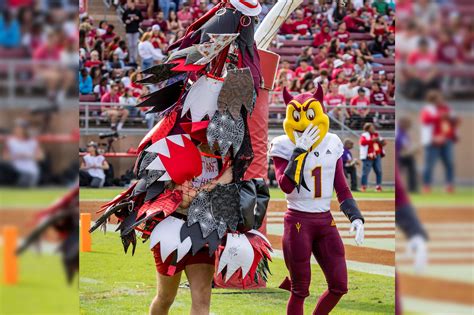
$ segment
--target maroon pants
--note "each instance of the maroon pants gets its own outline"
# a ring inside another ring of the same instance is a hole
[[[328,285],[328,288],[319,299],[313,314],[328,314],[348,290],[347,285],[347,273],[344,248],[342,240],[330,212],[318,213],[309,213],[292,210],[288,210],[284,217],[284,232],[282,242],[285,262],[291,276],[291,293],[287,308],[287,315],[298,315],[303,314],[304,300],[309,294],[309,289],[311,278],[311,267],[310,258],[313,253],[324,274]]]

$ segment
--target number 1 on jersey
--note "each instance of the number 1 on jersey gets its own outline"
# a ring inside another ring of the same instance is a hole
[[[311,173],[312,177],[314,177],[314,198],[321,198],[322,194],[322,169],[320,165],[314,168]]]

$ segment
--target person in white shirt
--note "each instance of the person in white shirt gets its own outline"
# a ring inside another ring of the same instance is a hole
[[[142,61],[142,70],[152,67],[156,61],[161,61],[165,58],[161,50],[161,49],[154,47],[150,40],[152,35],[149,31],[148,33],[144,33],[138,46],[138,53]]]
[[[90,141],[87,146],[87,153],[82,159],[82,160],[79,172],[80,178],[80,186],[87,186],[95,188],[99,188],[104,185],[106,176],[104,171],[109,169],[109,165],[104,156],[98,153],[98,147],[97,143]]]
[[[32,187],[38,184],[40,177],[40,170],[38,162],[44,159],[44,155],[37,140],[29,135],[29,123],[23,119],[15,121],[15,124],[12,135],[7,138],[3,154],[4,160],[10,163],[16,173],[16,178],[12,179],[15,185],[23,187]]]

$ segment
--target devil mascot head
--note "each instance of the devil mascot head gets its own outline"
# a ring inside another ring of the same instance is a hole
[[[294,132],[301,134],[310,124],[317,126],[320,132],[320,137],[313,145],[311,149],[316,148],[326,135],[329,129],[329,118],[326,113],[323,103],[323,89],[319,83],[315,93],[306,93],[300,94],[294,97],[289,93],[285,86],[283,90],[283,98],[286,105],[286,117],[283,123],[284,131],[293,143],[295,142]]]

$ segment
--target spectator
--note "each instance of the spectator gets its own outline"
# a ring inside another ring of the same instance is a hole
[[[150,108],[144,107],[140,107],[140,113],[142,117],[144,117],[148,129],[154,128],[153,127],[155,119],[155,113],[147,113]],[[138,100],[139,103],[145,100],[148,95],[149,95],[150,91],[148,87],[149,86],[143,86],[139,97]]]
[[[365,89],[360,86],[357,90],[358,95],[352,98],[350,102],[351,107],[350,111],[351,121],[351,125],[350,123],[351,128],[358,128],[368,121],[371,121],[370,113],[370,109],[369,107],[370,103],[369,99],[365,95]]]
[[[109,59],[106,64],[106,69],[109,73],[112,79],[113,78],[118,78],[122,76],[124,72],[125,65],[123,61],[119,59],[119,54],[114,52],[111,52]]]
[[[144,33],[138,46],[138,52],[142,60],[142,69],[146,69],[152,67],[156,61],[162,61],[164,58],[164,56],[159,48],[155,48],[151,42],[151,32],[146,32],[148,33]]]
[[[289,61],[285,60],[284,59],[281,63],[280,68],[277,73],[277,80],[281,80],[284,78],[290,81],[291,81],[296,78],[296,75],[294,71],[292,70],[291,70]]]
[[[98,37],[102,37],[106,32],[108,25],[107,21],[103,20],[101,20],[97,29],[96,30],[97,35]]]
[[[0,12],[0,47],[9,48],[16,48],[20,47],[21,43],[21,28],[17,18],[13,17],[12,14],[9,10],[4,10],[6,11]]]
[[[110,88],[109,81],[107,78],[103,77],[102,79],[101,77],[99,84],[95,86],[93,91],[99,100],[106,94],[110,92]]]
[[[382,183],[382,157],[384,156],[383,147],[385,144],[385,140],[379,136],[375,129],[375,126],[371,123],[365,123],[364,125],[363,132],[360,138],[360,157],[362,164],[361,191],[365,192],[367,190],[368,178],[372,169],[374,170],[376,177],[376,191],[381,193],[382,189],[381,185]]]
[[[387,96],[383,90],[381,88],[380,82],[373,82],[371,88],[372,88],[370,96],[370,101],[372,105],[387,106],[389,100]]]
[[[339,41],[341,43],[346,43],[348,42],[350,38],[350,34],[347,30],[346,23],[342,22],[343,23],[339,24],[337,31],[334,33],[334,37],[336,37]]]
[[[357,166],[360,164],[358,159],[353,158],[351,150],[353,149],[354,145],[353,141],[347,138],[344,142],[344,149],[342,157],[344,168],[344,173],[347,179],[350,177],[351,189],[353,191],[358,191],[357,178]]]
[[[179,20],[183,25],[183,27],[187,27],[188,26],[192,23],[193,17],[193,15],[190,9],[189,3],[185,2],[184,1],[182,8],[177,12],[177,16]]]
[[[30,135],[30,128],[28,122],[21,120],[16,120],[12,134],[7,137],[3,153],[3,159],[11,164],[16,174],[16,178],[11,178],[9,182],[22,187],[32,187],[37,185],[40,179],[40,171],[39,162],[44,159],[44,154],[37,140]]]
[[[167,16],[165,20],[164,12],[162,11],[161,11],[157,13],[156,19],[157,20],[153,23],[159,25],[161,31],[165,33],[168,33],[168,26],[167,18],[168,18]],[[163,0],[166,1],[168,0]],[[160,6],[161,8],[161,5]]]
[[[377,35],[374,40],[374,41],[371,42],[368,47],[371,54],[375,58],[380,58],[384,57],[385,52],[384,47],[383,35]]]
[[[89,68],[96,67],[102,69],[103,66],[103,62],[99,59],[99,52],[95,50],[93,50],[90,54],[90,59],[88,60],[84,63],[84,67]]]
[[[92,94],[93,92],[93,86],[92,79],[87,70],[88,69],[83,68],[80,72],[79,81],[79,90],[80,94],[85,95]]]
[[[158,0],[158,3],[161,10],[161,11],[157,14],[162,13],[162,17],[165,22],[168,18],[170,11],[174,11],[176,12],[178,8],[175,3],[174,1],[168,0]]]
[[[119,97],[119,102],[121,105],[130,106],[128,107],[137,105],[137,100],[133,95],[133,91],[129,88],[125,88],[124,94],[123,95]],[[135,109],[134,106],[133,108]]]
[[[428,104],[423,107],[421,111],[421,142],[424,147],[425,157],[425,167],[423,177],[423,189],[425,193],[431,192],[432,178],[433,171],[438,160],[440,157],[445,169],[445,174],[446,190],[449,192],[454,192],[454,145],[457,140],[457,128],[459,124],[459,120],[444,100],[441,92],[434,90],[430,90],[427,95]]]
[[[345,5],[339,2],[337,2],[336,6],[332,7],[328,12],[328,19],[330,23],[333,27],[338,24],[342,22],[347,13]]]
[[[126,59],[128,58],[127,45],[125,40],[121,40],[118,42],[118,46],[119,47],[115,48],[114,53],[118,55],[118,59],[125,63]]]
[[[165,51],[167,48],[167,41],[166,37],[161,30],[160,25],[156,24],[152,26],[152,34],[151,41],[153,45],[154,48],[158,48],[162,50],[160,51]],[[170,11],[173,12],[175,11]]]
[[[347,84],[339,85],[339,94],[343,95],[346,99],[346,103],[350,104],[351,99],[357,96],[358,82],[358,81],[357,77],[352,77]]]
[[[333,70],[331,74],[331,77],[333,80],[338,78],[339,73],[344,73],[345,76],[345,74],[342,69],[342,67],[344,63],[342,60],[338,59],[336,59],[335,61],[334,59]]]
[[[111,129],[119,131],[123,128],[123,126],[129,115],[129,111],[121,106],[117,107],[117,106],[113,107],[109,105],[104,105],[107,103],[119,103],[120,99],[119,98],[119,85],[115,84],[111,86],[110,92],[103,95],[101,99],[101,103],[104,103],[101,108],[102,116],[106,117],[110,120],[111,124]]]
[[[174,35],[176,35],[177,32],[184,29],[182,22],[178,17],[176,13],[177,12],[171,11],[168,18],[167,23],[168,31],[172,33]]]
[[[355,69],[353,61],[353,56],[352,56],[348,54],[344,54],[342,57],[344,63],[342,66],[342,70],[344,73],[346,77],[352,77],[355,73]]]
[[[378,14],[381,15],[386,15],[388,11],[389,7],[388,3],[384,0],[374,0],[373,4],[372,2],[372,7],[374,7]]]
[[[115,32],[114,34],[114,29],[115,27],[111,24],[110,23],[107,27],[106,32],[105,34],[101,36],[102,40],[104,41],[105,45],[107,45],[113,41],[116,36]]]
[[[331,83],[330,88],[330,92],[325,95],[324,100],[328,114],[331,118],[339,120],[343,125],[348,115],[347,109],[345,108],[346,104],[344,95],[338,93],[338,85],[335,83]]]
[[[405,88],[407,96],[418,99],[424,97],[424,91],[438,87],[437,86],[437,71],[435,66],[437,61],[435,56],[429,49],[429,43],[425,38],[421,38],[418,44],[418,49],[411,52],[408,56],[407,64],[410,67],[406,67],[405,74],[408,76]]]
[[[407,117],[403,117],[398,120],[396,132],[396,141],[395,146],[398,164],[400,172],[406,171],[406,174],[408,182],[407,186],[410,192],[414,193],[418,192],[418,182],[417,175],[418,177],[416,162],[416,155],[419,151],[417,146],[413,142],[411,138],[410,133],[412,125],[411,120]]]
[[[142,22],[143,18],[142,14],[140,10],[136,9],[135,5],[134,0],[128,1],[127,8],[124,12],[122,16],[122,20],[125,24],[127,42],[129,49],[129,59],[130,63],[137,63],[137,59],[138,53],[137,48],[140,34],[139,29],[140,23]]]
[[[300,60],[300,65],[295,69],[295,73],[296,77],[300,79],[300,80],[303,79],[304,75],[313,71],[314,69],[313,67],[309,65],[310,61],[308,58],[304,58]]]
[[[80,181],[80,186],[85,186],[95,188],[100,188],[104,185],[106,176],[105,175],[105,170],[108,170],[110,166],[109,165],[104,156],[98,153],[98,147],[97,143],[90,141],[87,146],[87,154],[82,157],[79,173]]]
[[[320,45],[318,51],[314,56],[313,61],[313,65],[316,66],[320,64],[327,59],[328,55],[328,45],[326,44],[322,44],[324,45]]]
[[[92,79],[93,87],[94,87],[99,84],[102,77],[102,73],[100,68],[96,66],[97,67],[91,67],[89,73]]]
[[[208,11],[207,6],[207,1],[205,0],[200,0],[198,5],[193,8],[193,19],[196,20],[203,16]],[[265,3],[262,3],[262,14],[265,9],[266,8]]]
[[[360,57],[365,57],[363,58],[367,61],[365,62],[372,62],[374,58],[373,58],[372,54],[369,49],[367,43],[364,41],[362,41],[359,46],[357,50],[356,48],[356,55]]]
[[[384,56],[390,58],[394,58],[395,56],[395,34],[391,32],[390,34],[389,32],[387,39],[383,44]]]
[[[330,27],[326,24],[321,27],[321,31],[315,35],[313,42],[313,47],[319,47],[324,44],[331,42]]]
[[[360,56],[356,58],[356,64],[354,67],[355,74],[356,76],[361,78],[370,79],[372,76],[372,68],[370,64],[371,63],[366,62],[364,57]]]
[[[313,49],[311,46],[307,46],[302,49],[301,53],[298,57],[296,63],[296,67],[299,67],[300,65],[301,60],[307,60],[309,65],[312,66]]]
[[[388,31],[388,28],[385,19],[386,18],[382,15],[378,15],[374,21],[373,19],[370,30],[370,35],[374,38],[380,35],[385,36]]]
[[[329,85],[328,73],[326,69],[322,69],[319,74],[319,76],[315,78],[313,82],[316,87],[318,83],[322,85],[325,84],[325,85]]]
[[[351,32],[364,32],[365,30],[365,21],[362,19],[358,17],[358,14],[356,10],[352,10],[350,13],[343,18],[343,21],[346,25],[348,31]]]
[[[305,18],[303,10],[299,9],[295,9],[295,15],[296,17],[294,23],[294,32],[300,36],[301,36],[305,37],[310,35],[311,24],[307,18]]]

